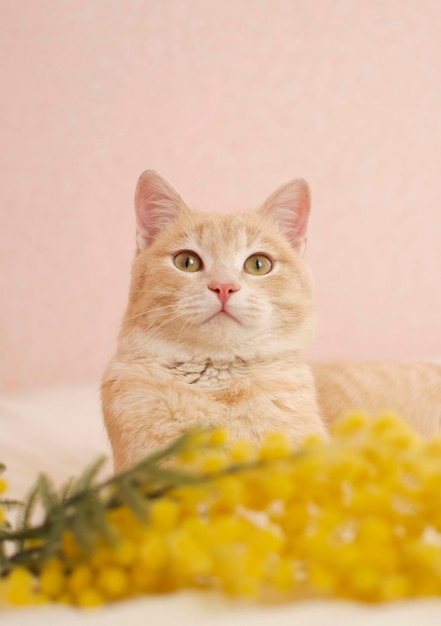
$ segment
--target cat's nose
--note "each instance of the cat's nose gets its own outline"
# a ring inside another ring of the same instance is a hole
[[[224,283],[213,281],[207,286],[210,290],[216,293],[222,305],[224,306],[232,294],[241,289],[239,284],[232,282]]]

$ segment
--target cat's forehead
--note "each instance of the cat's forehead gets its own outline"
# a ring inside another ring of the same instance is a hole
[[[274,245],[272,239],[264,223],[254,213],[236,214],[230,214],[194,213],[186,223],[182,224],[181,236],[187,238],[188,242],[200,248],[210,250],[215,254],[221,254],[236,253],[241,250],[270,247]]]

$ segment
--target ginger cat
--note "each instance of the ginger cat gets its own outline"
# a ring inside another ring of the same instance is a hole
[[[152,170],[142,173],[136,190],[137,250],[133,265],[129,302],[119,337],[118,348],[105,373],[102,385],[103,415],[113,449],[115,471],[121,471],[158,446],[162,446],[196,424],[226,426],[234,436],[258,441],[266,431],[285,430],[295,444],[311,433],[326,433],[328,424],[351,408],[361,408],[371,413],[386,409],[396,410],[425,435],[441,430],[441,364],[396,365],[377,363],[308,365],[303,356],[313,337],[315,312],[310,272],[303,258],[310,207],[309,187],[303,179],[294,180],[276,190],[258,211],[229,215],[200,212],[188,207],[166,180]]]

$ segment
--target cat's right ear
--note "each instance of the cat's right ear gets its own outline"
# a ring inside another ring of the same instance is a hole
[[[135,193],[135,203],[137,227],[137,243],[138,251],[143,250],[152,243],[157,235],[167,224],[176,219],[179,213],[185,205],[181,197],[170,184],[167,180],[154,170],[146,170],[141,175],[138,181]]]

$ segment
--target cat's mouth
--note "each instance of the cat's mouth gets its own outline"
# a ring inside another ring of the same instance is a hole
[[[221,320],[224,319],[229,319],[239,324],[241,324],[240,320],[238,320],[235,316],[228,312],[225,308],[222,308],[208,318],[204,323],[207,323],[215,319]]]

